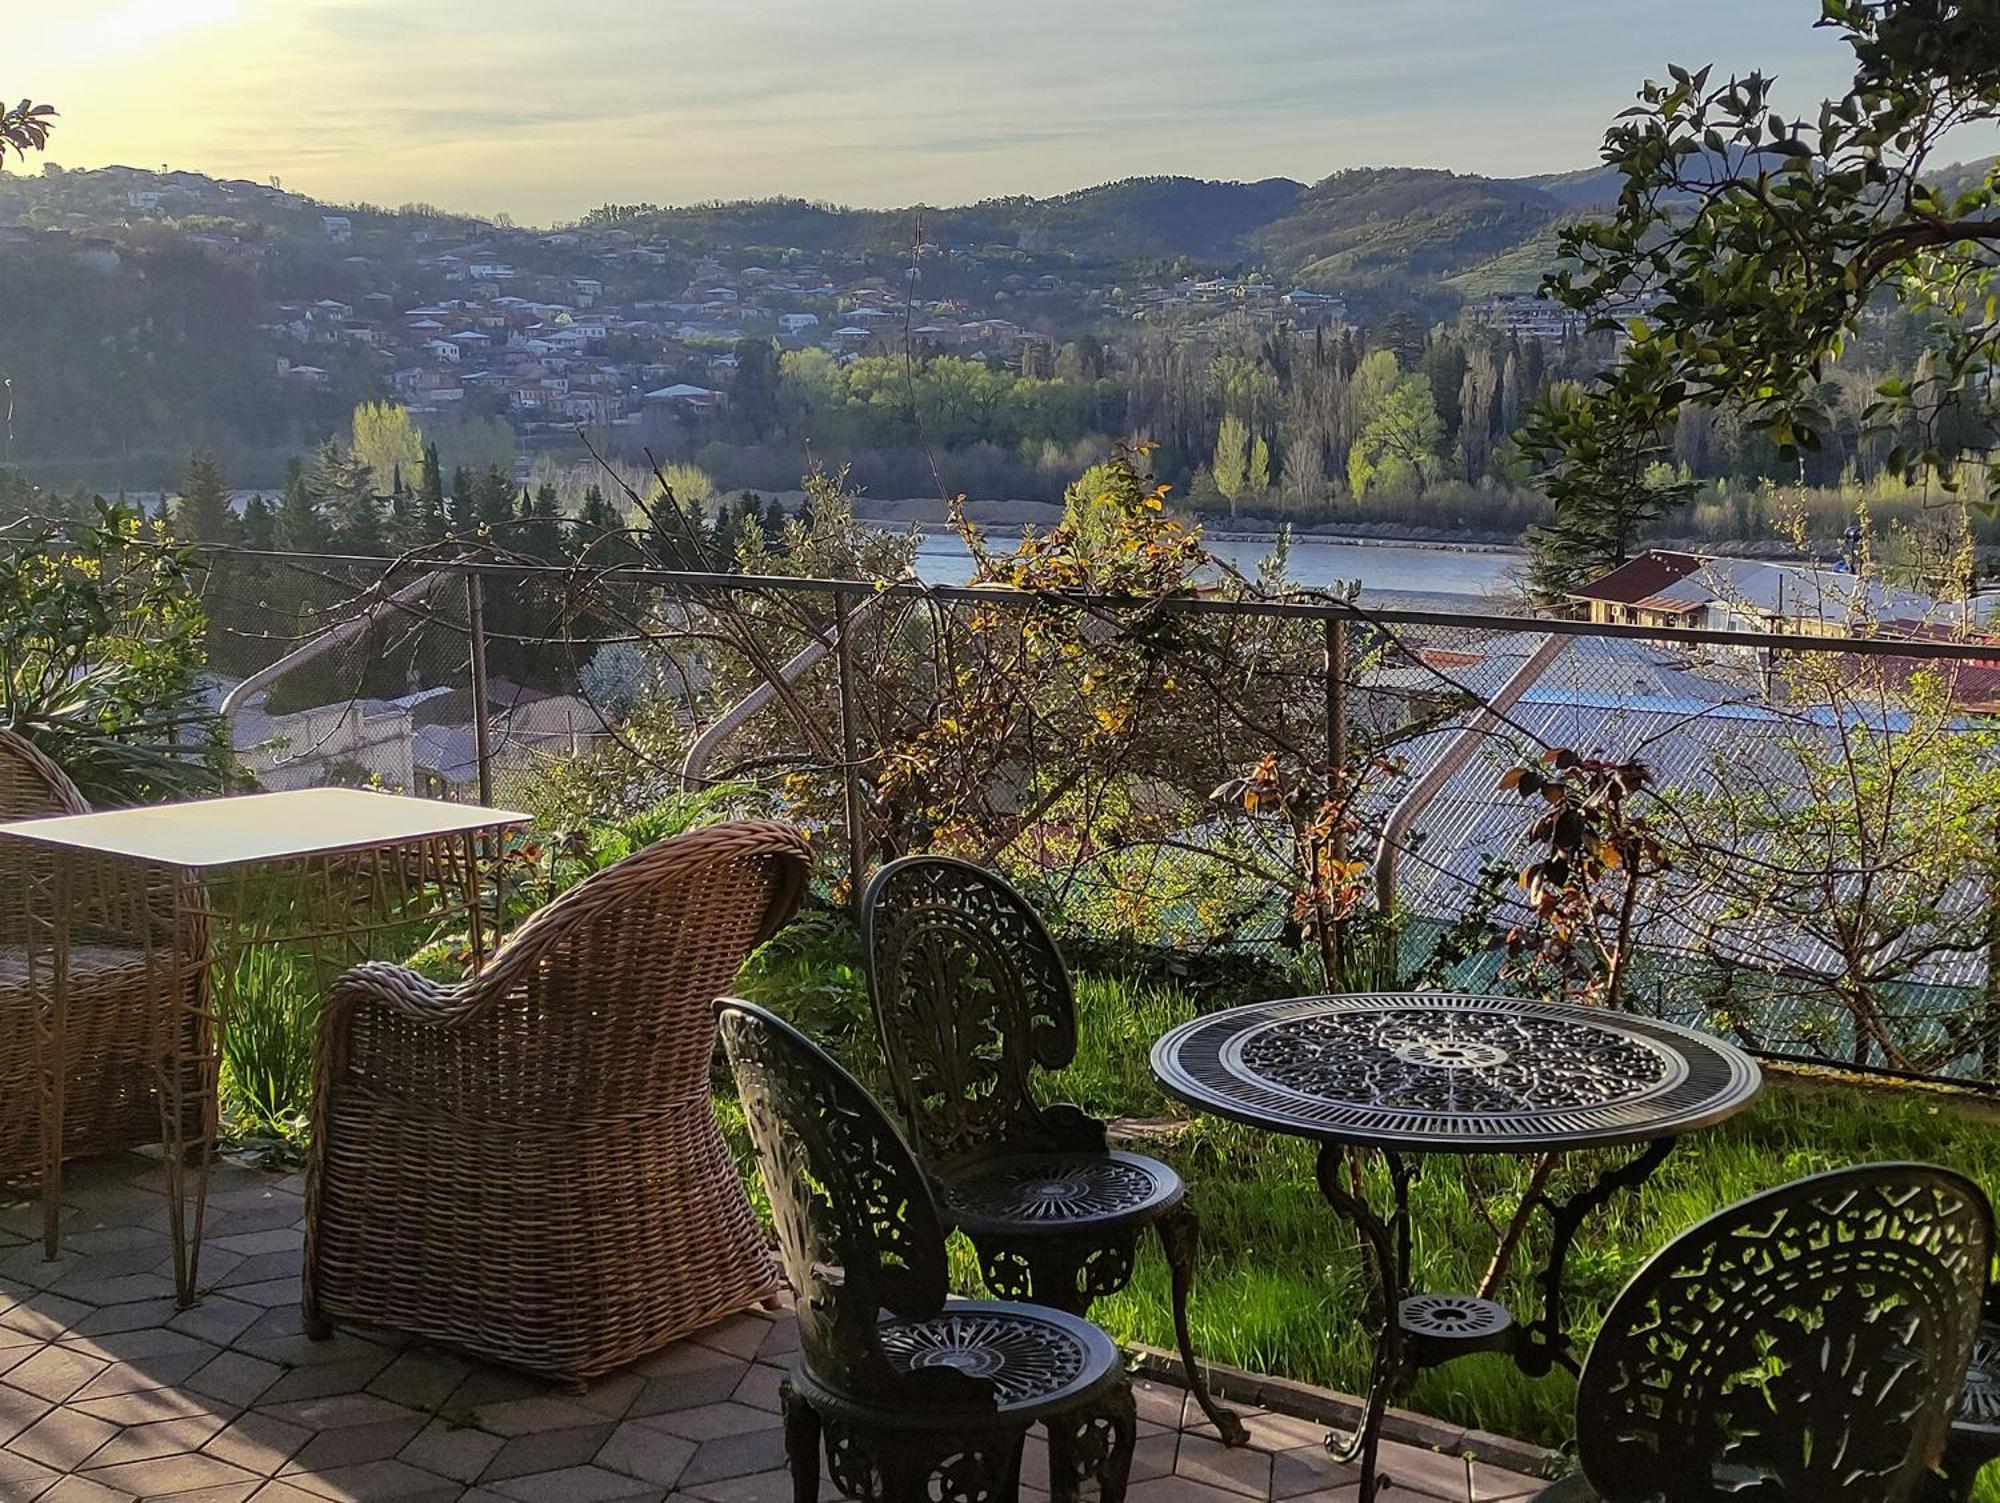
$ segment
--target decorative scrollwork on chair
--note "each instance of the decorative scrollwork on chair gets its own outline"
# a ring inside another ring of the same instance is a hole
[[[1649,1262],[1616,1300],[1587,1359],[1578,1393],[1578,1456],[1591,1487],[1613,1503],[1644,1498],[1686,1503],[1740,1491],[1786,1498],[1898,1503],[1922,1494],[1941,1460],[1977,1325],[1993,1244],[1992,1212],[1979,1188],[1957,1173],[1927,1165],[1883,1164],[1832,1171],[1752,1197],[1696,1225]]]
[[[1177,1337],[1189,1385],[1226,1442],[1239,1445],[1248,1439],[1239,1422],[1210,1397],[1187,1336],[1186,1304],[1195,1260],[1196,1228],[1179,1174],[1158,1159],[1108,1149],[1104,1124],[1068,1103],[1040,1103],[1032,1086],[1035,1071],[1065,1068],[1076,1056],[1077,1026],[1071,984],[1059,951],[1033,907],[1002,877],[953,857],[915,856],[888,863],[869,881],[862,902],[862,930],[870,990],[892,1089],[936,1180],[941,1210],[976,1245],[988,1290],[1085,1314],[1094,1298],[1121,1290],[1131,1277],[1136,1230],[1158,1227],[1170,1258]]]
[[[1016,1498],[1022,1440],[1029,1425],[1042,1420],[1054,1436],[1081,1433],[1102,1422],[1115,1434],[1086,1471],[1098,1479],[1104,1503],[1120,1503],[1136,1430],[1129,1387],[1116,1346],[1097,1328],[1064,1312],[1026,1304],[947,1302],[943,1228],[926,1182],[891,1123],[859,1083],[802,1034],[760,1008],[729,1001],[722,1006],[720,1028],[768,1191],[787,1275],[796,1295],[802,1350],[782,1393],[788,1456],[799,1503],[816,1498],[821,1437],[836,1485],[867,1503],[989,1503]]]

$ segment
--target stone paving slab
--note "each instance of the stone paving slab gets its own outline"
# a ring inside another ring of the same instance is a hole
[[[136,1154],[71,1164],[65,1172],[64,1253],[53,1262],[41,1258],[37,1203],[0,1203],[0,1503],[117,1503],[159,1498],[182,1503],[466,1503],[789,1503],[776,1384],[797,1346],[796,1325],[783,1310],[743,1315],[598,1381],[581,1395],[393,1335],[345,1328],[323,1344],[302,1336],[296,1303],[305,1213],[301,1178],[222,1164],[213,1178],[200,1307],[174,1311],[159,1162]],[[1148,1379],[1139,1383],[1140,1433],[1129,1495],[1133,1503],[1352,1503],[1358,1472],[1330,1460],[1312,1421],[1250,1411],[1251,1448],[1226,1451],[1181,1389]],[[1531,1496],[1544,1484],[1485,1464],[1409,1445],[1384,1444],[1383,1468],[1409,1503],[1499,1503]],[[1023,1499],[1046,1503],[1046,1449],[1035,1435],[1023,1459]]]

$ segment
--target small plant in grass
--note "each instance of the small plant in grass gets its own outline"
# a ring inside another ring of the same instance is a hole
[[[275,1164],[293,1163],[303,1155],[312,1090],[321,987],[311,958],[280,946],[260,946],[242,954],[230,979],[222,1041],[221,1107],[225,1134],[230,1143]]]

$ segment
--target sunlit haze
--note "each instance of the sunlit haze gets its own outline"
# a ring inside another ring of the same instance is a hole
[[[1587,165],[1605,124],[1643,78],[1672,61],[1778,73],[1781,103],[1804,108],[1842,81],[1848,56],[1834,37],[1810,29],[1817,0],[1559,0],[1530,8],[1481,0],[1242,0],[1225,8],[1192,0],[1019,0],[1005,7],[954,0],[429,0],[68,0],[6,19],[0,94],[51,101],[62,113],[49,158],[66,166],[167,166],[266,180],[330,200],[415,201],[548,223],[601,203],[793,194],[872,206],[1054,192],[1141,173],[1315,179],[1343,166],[1408,163],[1511,176]]]

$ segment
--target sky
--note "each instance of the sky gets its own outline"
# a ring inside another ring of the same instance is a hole
[[[1609,119],[1670,62],[1777,74],[1780,104],[1797,111],[1840,89],[1852,68],[1839,39],[1813,28],[1819,0],[1018,0],[78,0],[56,0],[0,25],[0,96],[51,102],[62,112],[48,158],[67,166],[164,166],[266,180],[327,200],[428,204],[533,223],[558,223],[604,202],[674,203],[783,194],[870,206],[959,203],[1002,194],[1050,194],[1142,173],[1313,180],[1346,166],[1415,165],[1519,176],[1589,165]]]

